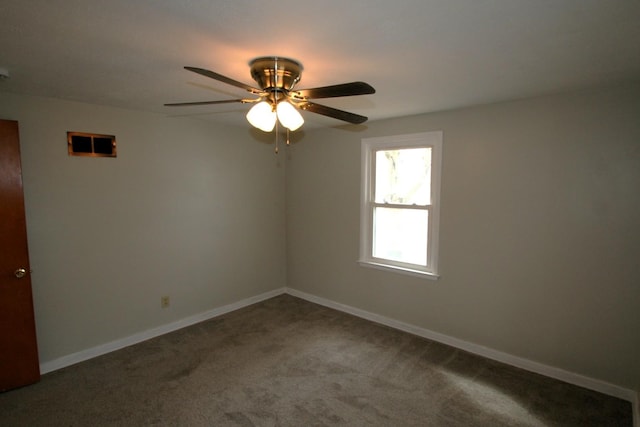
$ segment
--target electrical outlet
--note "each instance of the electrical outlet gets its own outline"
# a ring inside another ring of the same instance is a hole
[[[161,308],[168,308],[170,304],[170,297],[168,296],[162,296],[161,299]]]

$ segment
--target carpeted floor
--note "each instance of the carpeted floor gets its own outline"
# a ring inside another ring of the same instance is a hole
[[[505,365],[286,295],[283,295],[140,344],[45,375],[38,384],[0,394],[0,426],[326,426],[333,425],[370,426],[632,426],[631,403]]]

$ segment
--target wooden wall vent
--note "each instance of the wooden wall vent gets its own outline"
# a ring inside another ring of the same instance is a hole
[[[104,157],[117,157],[116,143],[116,139],[114,135],[107,135],[79,132],[67,132],[68,154],[71,156]]]

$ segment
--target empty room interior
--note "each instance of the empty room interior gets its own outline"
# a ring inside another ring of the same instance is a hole
[[[1,221],[0,306],[0,425],[253,425],[640,426],[640,3],[634,0],[494,1],[456,0],[342,1],[170,1],[25,0],[0,4]],[[417,153],[421,153],[420,173],[411,173]]]

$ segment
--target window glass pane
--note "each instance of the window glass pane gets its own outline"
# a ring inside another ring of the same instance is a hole
[[[374,211],[373,242],[373,257],[426,266],[427,264],[428,211],[420,209],[404,209],[376,207]]]
[[[381,203],[408,204],[427,205],[431,204],[431,148],[420,148],[376,151],[375,178],[375,203]]]

